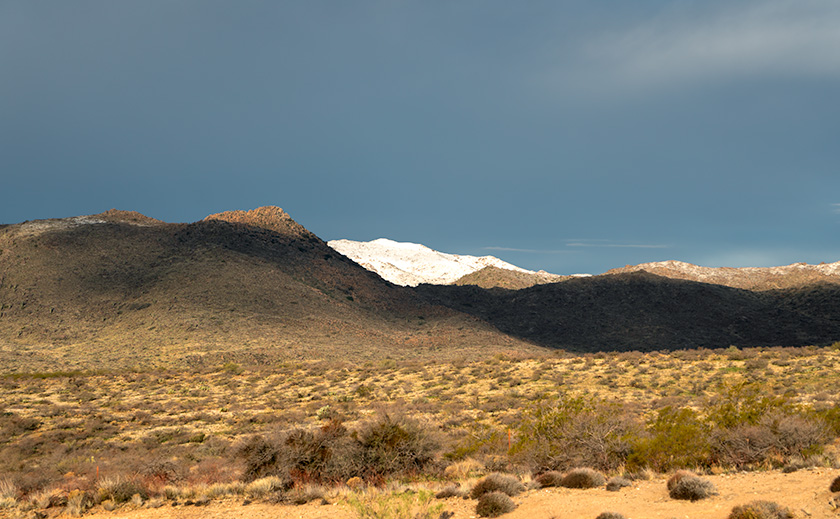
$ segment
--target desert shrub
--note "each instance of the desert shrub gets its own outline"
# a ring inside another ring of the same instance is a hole
[[[497,517],[503,514],[513,511],[516,507],[512,499],[506,493],[495,491],[481,495],[476,506],[476,513],[482,517]]]
[[[268,440],[262,436],[257,435],[246,439],[238,448],[236,452],[237,456],[243,459],[245,466],[243,474],[243,480],[247,482],[252,481],[277,472],[277,466],[280,459],[280,450],[276,444]]]
[[[747,504],[735,506],[729,514],[728,519],[792,519],[796,516],[788,509],[782,507],[775,502],[765,501],[754,501]]]
[[[524,485],[514,476],[498,473],[492,473],[478,481],[472,489],[470,495],[474,500],[485,494],[493,492],[501,492],[510,496],[515,496],[525,490]]]
[[[536,482],[542,487],[555,487],[559,486],[563,478],[563,473],[556,471],[548,471],[536,477]]]
[[[669,491],[681,480],[686,477],[697,477],[695,473],[685,470],[677,470],[667,481],[667,488]]]
[[[679,479],[669,490],[669,494],[672,499],[695,501],[707,498],[718,494],[717,490],[711,482],[696,476],[688,475]]]
[[[626,517],[620,513],[607,511],[609,512],[603,512],[596,517],[596,519],[626,519]]]
[[[419,473],[434,461],[439,444],[418,422],[405,418],[392,418],[389,414],[363,424],[356,436],[360,450],[360,460],[368,476],[380,476],[398,473]]]
[[[822,451],[823,444],[828,438],[824,425],[818,421],[795,414],[785,414],[777,411],[773,411],[761,417],[756,424],[742,424],[732,428],[715,431],[715,455],[722,464],[734,466],[757,465],[771,460],[776,461],[785,460],[795,456],[804,458]]]
[[[584,489],[600,487],[605,484],[605,478],[601,473],[589,468],[575,468],[567,473],[560,482],[560,486],[568,488]]]
[[[710,464],[711,448],[709,434],[711,429],[700,417],[697,412],[689,408],[674,409],[666,406],[658,411],[656,417],[649,422],[645,434],[637,436],[632,443],[632,451],[628,457],[628,467],[634,469],[649,467],[659,472],[665,472],[677,468],[691,466],[706,466]]]
[[[134,495],[139,495],[143,500],[148,499],[148,493],[144,486],[134,479],[117,477],[119,478],[105,478],[98,483],[98,498],[99,502],[110,500],[117,504],[125,503],[131,500]]]
[[[513,446],[512,453],[516,459],[531,466],[534,471],[555,470],[564,470],[577,466],[589,466],[602,470],[614,470],[624,463],[630,451],[629,433],[638,426],[619,404],[595,399],[563,397],[556,400],[543,400],[524,412],[525,416],[519,429],[519,441]]]
[[[707,420],[716,428],[729,429],[744,425],[757,425],[763,416],[773,410],[789,414],[792,410],[792,406],[786,398],[767,394],[759,384],[742,382],[720,388],[718,399],[710,405],[707,411]]]
[[[450,484],[446,486],[435,494],[435,497],[439,499],[444,499],[448,498],[455,497],[461,498],[465,496],[465,491],[458,486]]]
[[[839,476],[833,480],[830,486],[830,491],[833,492],[840,492],[840,476]]]
[[[621,477],[616,476],[610,479],[606,484],[606,490],[611,491],[618,491],[622,488],[628,487],[632,485],[632,482],[628,479]]]

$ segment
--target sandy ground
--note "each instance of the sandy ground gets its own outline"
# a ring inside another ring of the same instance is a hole
[[[502,517],[512,519],[541,519],[594,518],[603,511],[619,512],[630,519],[660,518],[667,519],[725,519],[734,506],[756,500],[769,500],[790,508],[801,519],[840,519],[840,509],[834,506],[835,497],[828,490],[832,480],[840,475],[840,469],[809,469],[787,474],[779,472],[743,473],[708,477],[719,490],[720,495],[694,503],[669,499],[666,488],[666,480],[662,477],[647,481],[641,481],[618,492],[609,492],[603,489],[578,490],[555,488],[530,491],[514,498],[518,508]],[[84,516],[95,518],[153,519],[174,518],[180,519],[229,518],[352,519],[357,517],[356,513],[343,503],[323,505],[313,503],[301,506],[272,505],[256,503],[245,506],[239,501],[214,502],[204,507],[186,506],[119,510],[114,512],[95,511]],[[475,501],[452,498],[442,501],[445,510],[454,512],[453,519],[476,518]]]

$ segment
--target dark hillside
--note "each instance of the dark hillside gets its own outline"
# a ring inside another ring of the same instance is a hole
[[[453,354],[468,355],[471,349],[506,348],[517,343],[470,316],[424,302],[408,289],[392,285],[340,255],[277,208],[262,208],[248,212],[223,213],[193,224],[168,224],[134,213],[115,211],[87,217],[29,222],[0,228],[0,361],[42,369],[63,369],[74,366],[205,364],[229,359],[244,362],[268,362],[276,358],[374,358]]]
[[[840,291],[833,285],[790,291],[756,292],[703,283],[665,278],[644,272],[573,279],[560,283],[539,285],[521,290],[483,289],[473,286],[440,286],[422,285],[417,289],[428,301],[475,315],[506,333],[544,346],[582,351],[639,350],[645,351],[667,349],[763,346],[796,346],[831,343],[840,337]]]

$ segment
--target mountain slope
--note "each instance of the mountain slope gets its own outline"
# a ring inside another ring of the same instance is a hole
[[[469,354],[470,349],[524,347],[470,316],[424,302],[410,290],[390,284],[336,252],[278,208],[261,208],[253,211],[221,213],[191,224],[169,224],[134,213],[114,211],[91,216],[30,222],[0,227],[0,364],[45,369],[102,366],[195,364],[199,365],[237,358],[245,362],[268,362],[278,358],[374,358],[424,355]]]
[[[572,279],[561,283],[539,285],[520,290],[484,289],[473,286],[441,286],[423,285],[417,289],[428,301],[475,315],[510,335],[545,346],[579,351],[680,349],[685,348],[724,348],[730,346],[799,346],[831,343],[840,339],[840,285],[818,285],[794,289],[759,292],[697,282],[666,278],[643,272]]]
[[[423,283],[436,284],[448,284],[453,283],[466,276],[488,267],[524,274],[538,274],[511,264],[492,256],[481,257],[443,253],[419,244],[392,241],[387,239],[379,239],[368,242],[362,242],[347,240],[335,240],[328,242],[329,246],[352,259],[367,269],[377,273],[385,279],[399,285],[408,286],[416,286]],[[562,277],[540,272],[540,279],[556,277],[558,281]]]
[[[604,273],[608,275],[644,271],[664,277],[709,283],[751,290],[764,290],[799,287],[821,283],[840,283],[840,262],[827,264],[811,265],[804,263],[796,263],[791,265],[774,267],[711,268],[678,261],[664,261],[641,264],[614,269]]]

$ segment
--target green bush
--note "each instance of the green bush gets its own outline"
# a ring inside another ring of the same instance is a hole
[[[476,506],[476,513],[482,517],[496,517],[514,510],[516,506],[512,500],[506,493],[496,491],[481,495]]]
[[[367,476],[381,476],[399,473],[419,473],[434,461],[436,453],[439,449],[439,442],[417,422],[406,418],[394,418],[386,414],[379,418],[363,424],[359,432],[355,435],[360,449],[360,460]]]
[[[707,412],[707,418],[711,426],[722,429],[729,429],[744,425],[757,425],[763,416],[771,411],[780,411],[786,414],[792,413],[793,409],[789,401],[784,397],[769,395],[759,384],[743,382],[726,386],[722,386],[719,391],[719,398],[711,404]]]
[[[636,437],[632,442],[632,451],[628,457],[627,467],[632,470],[647,467],[659,472],[665,472],[678,468],[694,466],[708,466],[711,461],[710,428],[693,409],[687,408],[675,409],[669,406],[659,410],[654,418],[648,423],[646,434]]]
[[[589,466],[605,471],[614,470],[624,464],[630,451],[629,437],[637,425],[619,404],[596,399],[574,398],[566,396],[555,400],[542,400],[527,410],[517,435],[519,439],[511,450],[515,459],[530,466],[534,471],[563,470],[578,466]]]

